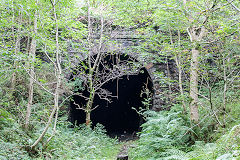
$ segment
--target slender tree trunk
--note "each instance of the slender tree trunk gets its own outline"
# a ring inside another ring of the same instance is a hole
[[[86,113],[86,124],[87,126],[91,126],[91,116],[92,106],[95,94],[95,89],[94,91],[93,83],[92,74],[88,77],[91,77],[90,81],[89,79],[90,85],[90,92],[89,99],[87,103],[85,111]]]
[[[175,55],[175,61],[179,72],[178,75],[178,80],[179,80],[178,82],[181,96],[183,97],[184,94],[182,84],[182,73],[181,62],[179,58],[178,60],[178,55]],[[172,33],[169,25],[170,40],[172,46],[173,44],[173,42]],[[186,100],[182,99],[182,104],[184,111],[185,113],[186,111],[186,106],[185,101]],[[178,29],[178,45],[180,48],[180,42],[181,40],[180,36],[180,32]],[[170,73],[169,71],[169,67],[168,69],[168,73]]]
[[[20,42],[21,38],[20,34],[21,30],[19,26],[18,26],[17,31],[17,36],[15,39],[14,28],[12,28],[13,35],[15,42],[14,54],[17,55],[20,51]],[[12,74],[11,79],[10,92],[11,90],[10,95],[13,95],[13,93],[15,89],[16,84],[16,80],[17,74],[16,75],[17,70],[16,72],[17,67],[17,63],[14,59],[14,63],[13,65],[15,70]],[[14,9],[14,5],[12,3],[12,14],[13,12],[12,22],[15,23],[16,19],[15,21]],[[18,25],[19,25],[21,25],[22,21],[22,15],[20,10],[19,12],[19,16],[20,14]]]
[[[223,109],[225,115],[226,109],[226,99],[227,85],[227,79],[226,70],[225,57],[223,59],[224,75],[224,83],[223,98]]]
[[[15,55],[17,55],[20,51],[20,37],[21,39],[20,35],[18,35],[17,35],[15,46]],[[12,75],[11,84],[11,90],[14,91],[15,90],[16,82],[16,75],[17,77],[16,72],[15,70]],[[18,62],[14,61],[14,68],[17,69],[17,63]],[[20,33],[20,28],[18,28],[17,33],[18,34]]]
[[[184,98],[184,94],[183,87],[182,83],[183,85],[182,78],[182,72],[181,61],[180,56],[176,55],[175,56],[175,60],[178,70],[178,81],[180,92],[182,99],[182,106],[184,110],[185,113],[186,111],[186,104]],[[180,47],[181,41],[181,37],[179,29],[178,31],[178,47]],[[171,30],[170,29],[170,34],[172,38],[172,35]],[[173,43],[172,39],[171,37],[171,43]]]
[[[91,125],[91,116],[90,118],[91,112],[91,108],[94,97],[95,92],[94,94],[93,83],[93,75],[94,71],[92,65],[91,58],[92,42],[91,44],[92,38],[92,25],[90,11],[90,2],[91,1],[87,0],[88,12],[88,40],[87,38],[88,42],[88,63],[89,73],[88,77],[89,87],[89,91],[90,93],[88,101],[86,105],[85,111],[86,113],[86,125],[89,126]]]
[[[178,79],[179,85],[180,93],[182,97],[182,106],[184,110],[185,113],[186,111],[186,104],[184,98],[184,94],[183,87],[182,83],[183,85],[182,78],[182,70],[181,63],[176,54],[175,59],[175,60],[178,70]]]
[[[171,77],[169,65],[168,59],[166,55],[167,70],[167,76],[169,79],[170,81]],[[171,83],[168,84],[169,92],[169,97],[171,97],[172,92]]]
[[[90,110],[92,109],[88,109],[86,113],[86,126],[91,126],[91,111]]]
[[[223,127],[225,127],[226,123],[226,118],[225,120],[226,112],[226,101],[227,95],[226,97],[227,87],[227,78],[226,69],[227,71],[226,65],[226,61],[225,63],[226,59],[225,58],[227,57],[224,57],[223,60],[224,73],[223,77],[224,75],[223,79],[224,77],[224,83],[223,98],[223,118],[224,116],[223,123]]]
[[[90,2],[89,0],[87,1],[88,11],[88,39],[87,37],[88,43],[88,47],[89,47],[88,51],[89,53],[88,60],[89,76],[88,74],[89,90],[90,93],[88,101],[86,105],[86,108],[84,109],[86,113],[86,125],[89,126],[91,125],[91,112],[93,109],[93,103],[96,92],[94,85],[94,77],[94,73],[97,73],[99,68],[99,65],[101,61],[102,56],[101,51],[103,40],[102,41],[104,22],[102,14],[101,17],[101,22],[100,37],[99,42],[98,53],[96,59],[92,64],[91,58],[92,40],[92,24],[90,10]]]
[[[39,143],[46,133],[48,129],[49,128],[55,113],[56,113],[57,110],[58,112],[59,106],[58,102],[59,98],[59,90],[61,82],[61,75],[62,71],[60,63],[60,57],[59,44],[58,40],[59,38],[58,25],[58,21],[56,11],[56,0],[54,0],[53,5],[52,3],[53,7],[54,17],[56,28],[56,63],[55,67],[56,73],[56,79],[57,79],[55,92],[54,97],[54,107],[49,118],[47,123],[42,133],[39,137],[34,143],[31,147],[32,148],[33,148]]]
[[[199,45],[198,47],[200,40],[201,42],[206,33],[206,31],[205,27],[201,26],[203,27],[196,27],[188,28],[188,33],[193,46],[192,50],[191,51],[191,59],[190,78],[190,118],[192,122],[197,123],[199,122],[198,101],[198,76],[199,54],[200,56]]]
[[[34,37],[32,37],[32,39],[29,55],[29,60],[30,66],[29,64],[30,73],[29,84],[28,99],[27,110],[26,114],[25,129],[27,129],[29,125],[29,121],[31,113],[32,104],[33,100],[33,96],[34,82],[34,78],[33,80],[34,74],[34,64],[35,60],[36,44],[36,38]],[[36,37],[37,31],[37,11],[35,12],[34,25],[34,33]]]
[[[190,118],[192,121],[197,123],[199,121],[198,104],[198,64],[199,50],[198,50],[195,48],[193,48],[192,51],[191,65],[190,76],[190,99],[191,97],[190,106]]]
[[[195,21],[191,14],[187,14],[186,16],[188,17],[189,21],[191,24],[189,28],[187,30],[188,34],[193,46],[191,52],[191,59],[190,78],[190,118],[192,122],[197,123],[199,122],[198,102],[198,72],[199,58],[200,52],[199,48],[200,42],[204,39],[202,38],[206,35],[207,31],[204,25],[208,20],[208,15],[203,16],[204,20],[200,25],[195,23],[196,22]],[[191,0],[183,0],[183,4],[186,10],[191,6],[187,6],[187,3],[192,1]],[[212,8],[216,5],[214,4],[213,4]],[[197,25],[194,25],[194,23],[196,24]],[[216,2],[217,1],[213,2],[216,3]]]
[[[191,57],[190,76],[190,87],[189,85],[190,91],[190,101],[189,105],[190,111],[190,120],[195,123],[198,123],[199,121],[198,102],[198,65],[199,51],[197,47],[199,41],[201,41],[204,34],[205,28],[203,27],[190,26],[192,27],[188,28],[187,29],[188,34],[193,46],[191,50]],[[189,2],[192,0],[183,0],[183,4],[184,4],[186,10],[188,9],[187,2]],[[193,17],[191,15],[187,15],[189,20],[189,22],[193,23],[194,21]]]

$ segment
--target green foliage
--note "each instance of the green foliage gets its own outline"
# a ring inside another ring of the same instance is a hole
[[[217,159],[220,160],[226,160],[239,159],[240,157],[240,126],[238,125],[236,125],[226,134],[222,136],[219,140],[216,141],[216,143],[210,143],[204,144],[204,142],[199,142],[194,145],[194,150],[188,153],[187,152],[187,157],[192,160],[206,160],[204,159],[213,160]]]
[[[13,118],[11,114],[6,111],[2,109],[0,109],[1,116],[4,118],[0,118],[0,159],[3,160],[14,159],[12,160],[19,159],[31,159],[31,157],[29,157],[28,153],[25,149],[25,146],[29,145],[29,143],[30,137],[24,132],[22,128],[16,121],[17,120]]]
[[[206,160],[204,159],[213,160],[217,159],[221,160],[236,159],[240,158],[240,141],[239,112],[239,107],[238,103],[230,104],[228,102],[228,108],[229,106],[233,112],[229,112],[228,117],[224,117],[219,114],[218,115],[219,120],[222,121],[225,119],[227,128],[224,129],[217,125],[216,117],[211,114],[209,116],[209,109],[201,109],[199,114],[203,116],[200,124],[200,128],[196,126],[192,128],[188,128],[190,125],[188,118],[180,112],[180,106],[177,105],[169,111],[162,111],[158,113],[150,111],[144,114],[148,116],[148,121],[142,125],[143,129],[140,133],[140,139],[136,143],[136,147],[130,150],[130,157],[133,159],[163,159],[180,160],[184,159],[199,160]],[[235,126],[228,132],[226,132],[227,129],[232,127],[235,123]]]
[[[0,158],[4,160],[13,159],[27,159],[25,160],[34,159],[83,159],[81,160],[90,159],[114,159],[118,153],[119,147],[117,141],[108,137],[102,125],[98,125],[93,129],[90,128],[83,125],[83,126],[73,128],[69,128],[70,124],[66,120],[68,119],[65,117],[60,117],[59,122],[57,128],[57,133],[47,145],[43,147],[43,145],[52,134],[50,130],[47,135],[34,151],[34,152],[28,150],[28,146],[32,144],[35,137],[39,136],[43,127],[39,124],[35,123],[35,130],[36,130],[34,134],[30,132],[25,132],[21,126],[12,119],[10,123],[9,120],[5,126],[0,131]]]
[[[231,1],[232,5],[226,1],[200,0],[190,1],[184,6],[183,1],[175,0],[162,1],[158,0],[97,0],[91,1],[93,18],[98,19],[100,14],[99,6],[103,7],[104,19],[113,25],[110,30],[114,28],[129,29],[133,32],[134,37],[140,38],[137,45],[125,52],[138,53],[140,58],[144,63],[166,64],[168,59],[173,60],[178,59],[183,72],[183,82],[184,94],[175,99],[174,91],[170,93],[168,88],[177,82],[167,75],[160,69],[155,72],[160,87],[164,88],[159,95],[164,102],[179,100],[187,102],[188,86],[188,76],[190,65],[190,50],[192,46],[188,37],[187,28],[203,26],[207,28],[208,33],[202,42],[196,43],[201,51],[199,59],[200,63],[199,68],[199,95],[206,98],[200,98],[199,104],[200,122],[199,126],[190,126],[189,115],[185,115],[180,112],[178,103],[169,111],[164,111],[157,113],[149,111],[144,113],[148,121],[142,125],[143,129],[137,146],[131,153],[132,159],[239,159],[239,140],[240,107],[239,98],[240,93],[239,86],[239,12],[232,6],[239,7],[239,2]],[[44,56],[45,52],[55,62],[55,23],[52,18],[53,13],[51,1],[39,0],[37,4],[35,0],[0,0],[0,33],[1,38],[0,47],[0,159],[31,159],[26,151],[26,147],[32,144],[34,139],[39,136],[49,117],[53,102],[53,96],[44,90],[38,85],[34,84],[34,96],[29,131],[24,131],[21,126],[24,122],[28,95],[28,63],[33,63],[29,61],[28,52],[32,38],[37,39],[37,57],[34,61],[35,78],[48,90],[53,93],[55,88],[54,65]],[[68,128],[65,105],[59,115],[64,115],[58,123],[56,136],[46,146],[42,146],[53,133],[49,130],[36,150],[34,159],[114,159],[118,149],[115,141],[106,136],[103,128],[99,126],[93,130],[84,127],[76,128]],[[86,18],[87,7],[82,1],[68,0],[57,1],[56,8],[58,19],[57,23],[59,28],[59,42],[63,69],[65,73],[75,65],[70,62],[75,58],[81,59],[79,55],[69,54],[69,50],[84,55],[89,48],[85,46],[87,33]],[[65,79],[61,85],[65,93],[76,86],[75,90],[82,90],[82,80],[77,79],[71,84]],[[227,84],[226,99],[226,110],[223,110],[223,92],[225,83]],[[33,31],[33,22],[37,10],[37,35]],[[148,96],[144,104],[149,106],[151,101]],[[16,73],[16,82],[12,84],[12,77]],[[17,41],[19,37],[21,41],[19,51]],[[226,80],[224,80],[224,68],[226,72]],[[210,9],[216,1],[215,8]],[[226,131],[231,128],[230,132]]]
[[[172,156],[171,153],[175,152],[177,157],[177,153],[179,153],[179,157],[182,157],[184,152],[182,150],[186,149],[187,144],[190,139],[189,131],[189,127],[186,126],[186,123],[181,116],[181,112],[169,111],[171,112],[166,111],[162,111],[158,113],[151,111],[147,111],[148,119],[147,117],[147,122],[142,125],[142,130],[140,133],[140,138],[138,141],[138,146],[131,151],[131,156],[133,159],[137,159],[141,157],[150,158],[150,157],[154,159],[158,158],[162,158]],[[180,159],[182,158],[177,158]]]
[[[20,146],[19,143],[9,142],[3,141],[1,138],[0,140],[0,159],[3,160],[10,160],[8,159],[14,160],[19,160],[17,159],[25,160],[29,160],[33,158],[29,157],[27,151],[23,150],[22,147],[24,146]]]
[[[240,123],[239,116],[240,118],[240,104],[238,100],[238,98],[234,97],[239,95],[233,95],[233,97],[229,96],[226,106],[226,111],[222,111],[223,106],[222,102],[222,98],[223,96],[221,90],[219,92],[219,88],[216,88],[214,92],[212,93],[212,97],[214,97],[212,101],[213,105],[213,108],[210,107],[209,101],[205,98],[200,98],[199,101],[202,107],[199,108],[199,112],[201,121],[199,125],[200,127],[195,126],[193,129],[195,135],[192,140],[208,142],[213,142],[220,138],[222,135],[226,133],[227,129],[231,128],[236,125]],[[231,95],[233,91],[229,91],[225,94]]]
[[[229,158],[236,157],[236,158],[240,158],[240,125],[235,125],[229,132],[229,133],[221,137],[217,142],[218,146],[217,151],[218,155],[223,155],[230,154]]]
[[[4,109],[2,108],[0,108],[0,130],[4,128],[6,126],[12,125],[11,124],[13,120],[11,117],[11,114]]]
[[[118,148],[116,140],[109,138],[105,133],[105,131],[101,125],[97,125],[93,130],[88,127],[84,126],[82,126],[75,128],[67,128],[66,126],[58,127],[58,131],[56,135],[47,146],[45,151],[42,153],[51,157],[51,155],[55,159],[83,159],[81,160],[90,159],[114,159],[118,151]]]

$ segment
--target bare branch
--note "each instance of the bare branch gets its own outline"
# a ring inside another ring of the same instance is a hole
[[[234,7],[232,8],[235,8],[239,13],[240,11],[240,9],[232,3],[234,2],[232,0],[231,2],[228,0],[226,1]]]
[[[79,109],[84,111],[85,113],[87,110],[83,108],[78,104],[74,101],[73,102],[75,106],[76,104],[77,108],[75,109]]]

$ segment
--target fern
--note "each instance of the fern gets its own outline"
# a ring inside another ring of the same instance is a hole
[[[240,159],[240,125],[237,125],[231,129],[229,133],[223,136],[215,143],[210,143],[204,144],[204,142],[196,142],[196,144],[194,146],[194,150],[190,152],[186,155],[189,159],[194,160],[227,160]]]
[[[184,125],[184,121],[181,117],[179,112],[167,112],[163,111],[158,113],[151,111],[147,111],[147,122],[142,125],[142,131],[140,134],[140,138],[138,142],[138,145],[132,152],[136,153],[131,155],[133,159],[138,159],[141,157],[146,157],[146,159],[152,158],[157,159],[185,159],[185,153],[181,150],[187,143],[190,135],[186,134],[189,128]]]

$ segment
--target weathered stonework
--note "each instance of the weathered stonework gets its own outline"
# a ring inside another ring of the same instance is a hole
[[[167,59],[168,63],[154,63],[150,61],[152,60],[146,60],[141,54],[134,51],[133,48],[137,46],[144,40],[140,38],[133,32],[131,31],[121,30],[117,30],[119,31],[115,31],[107,32],[109,33],[104,35],[104,36],[109,38],[110,39],[106,43],[102,44],[101,52],[108,53],[113,53],[111,52],[117,53],[126,54],[138,60],[141,65],[145,67],[150,75],[153,82],[154,87],[153,104],[153,109],[156,110],[161,110],[163,105],[170,103],[166,101],[172,101],[170,100],[172,99],[169,100],[169,95],[168,93],[164,93],[163,91],[169,89],[165,86],[161,86],[161,78],[154,73],[158,72],[162,72],[166,79],[167,78],[176,79],[177,75],[177,73],[174,61]],[[97,54],[99,49],[98,46],[98,42],[99,36],[95,36],[95,44],[92,48],[92,54]],[[86,54],[85,56],[81,54],[78,56],[83,58],[81,59],[86,59]],[[167,98],[168,100],[165,99]]]

